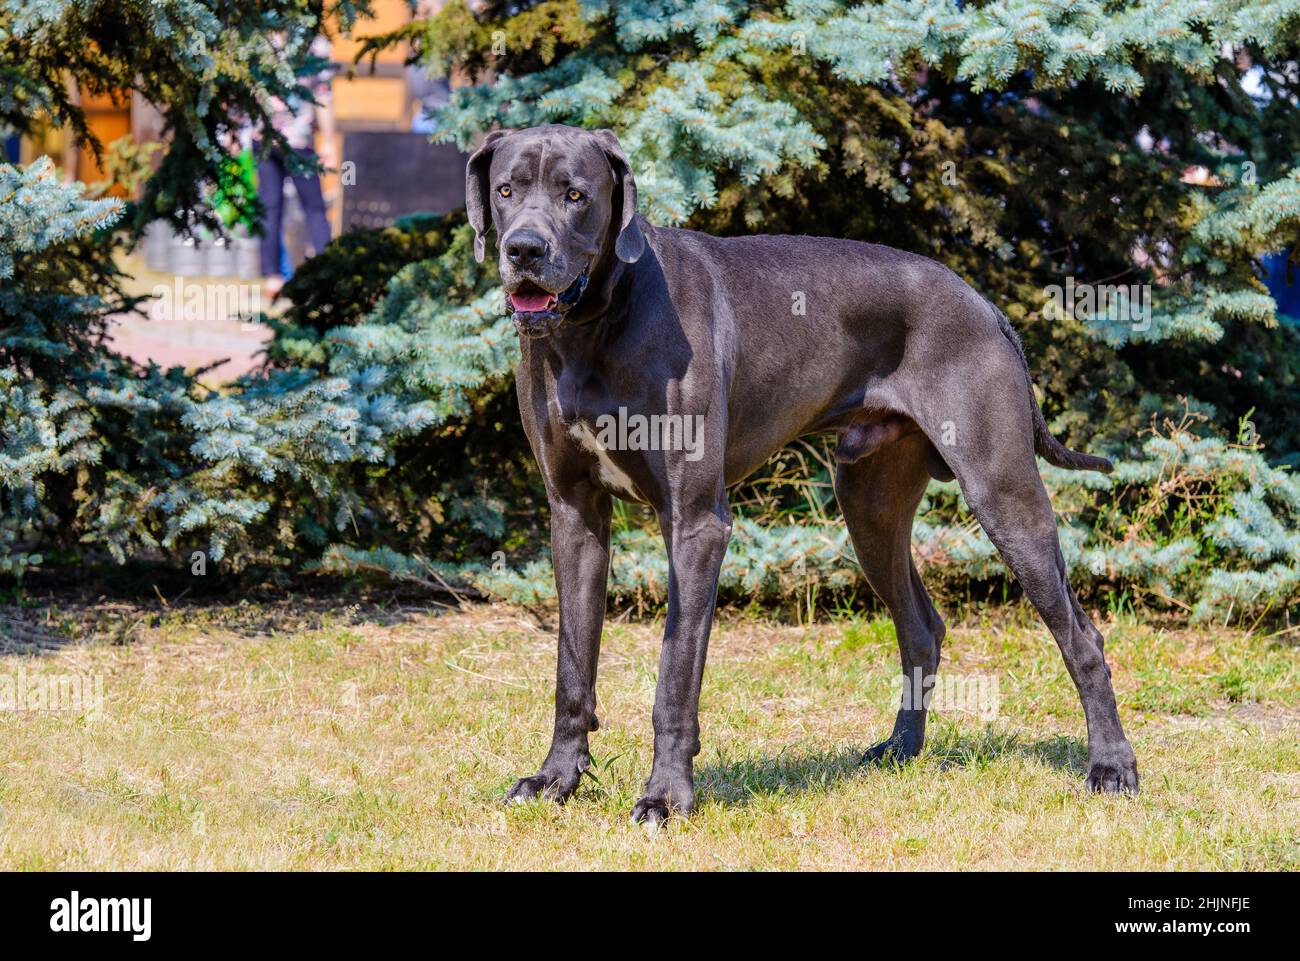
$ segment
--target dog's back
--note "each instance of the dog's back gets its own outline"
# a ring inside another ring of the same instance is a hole
[[[687,305],[709,302],[714,343],[730,354],[732,403],[739,409],[770,414],[760,430],[766,443],[778,447],[798,436],[837,424],[846,414],[864,409],[896,410],[920,417],[926,382],[942,371],[954,378],[1001,376],[1023,393],[1023,368],[1019,355],[1001,331],[998,311],[950,269],[928,258],[886,246],[845,239],[776,235],[719,238],[689,230],[647,227],[647,238],[678,301]],[[799,404],[776,407],[769,402],[775,393],[800,398]]]

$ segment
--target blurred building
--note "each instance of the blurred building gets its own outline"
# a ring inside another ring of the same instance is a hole
[[[409,51],[397,47],[355,67],[359,41],[335,36],[331,45],[333,75],[330,82],[340,170],[322,177],[322,188],[333,237],[348,229],[386,225],[401,215],[420,211],[443,212],[463,205],[465,159],[454,147],[430,143],[431,124],[423,118],[424,107],[445,104],[450,88],[403,64]],[[251,320],[271,303],[261,296],[263,284],[257,238],[239,229],[229,238],[176,236],[160,221],[150,226],[142,245],[125,262],[128,292],[153,297],[147,310],[111,318],[107,336],[115,350],[142,363],[212,369],[204,380],[213,387],[256,368],[270,329]],[[140,95],[92,96],[81,90],[79,99],[91,130],[105,147],[127,135],[139,146],[162,140],[162,115]],[[51,155],[68,179],[102,186],[110,177],[92,151],[72,138],[69,130],[50,127],[31,137],[5,139],[1,159],[27,164],[40,155]],[[309,252],[305,224],[292,189],[286,191],[283,233],[289,266],[296,266]],[[412,18],[406,0],[371,0],[375,17],[357,25],[362,36],[392,32]],[[419,16],[426,17],[438,11],[446,0],[419,0]],[[119,183],[107,188],[119,196],[126,193]],[[198,306],[190,310],[187,299],[198,294]],[[318,133],[316,150],[324,146]]]
[[[334,235],[349,227],[382,225],[405,213],[421,210],[445,211],[463,203],[463,158],[451,147],[429,144],[429,126],[421,121],[422,104],[430,102],[430,83],[420,71],[405,67],[406,47],[394,48],[355,67],[353,61],[360,46],[359,40],[335,36],[331,45],[335,73],[332,90],[338,140],[336,156],[355,164],[355,182],[345,187],[336,172],[321,178]],[[81,102],[91,130],[105,146],[129,133],[138,144],[159,140],[162,126],[160,114],[139,95],[129,94],[120,98],[83,94]],[[89,147],[75,143],[66,129],[49,128],[41,135],[5,144],[5,157],[25,164],[43,153],[54,158],[68,178],[99,184],[109,177]],[[412,18],[406,0],[373,0],[374,18],[360,22],[358,32],[366,36],[395,30]],[[420,14],[427,15],[442,7],[442,0],[422,0]]]

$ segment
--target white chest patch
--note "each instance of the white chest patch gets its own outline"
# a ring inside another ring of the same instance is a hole
[[[569,426],[569,434],[583,449],[595,455],[598,461],[598,473],[600,481],[606,485],[634,497],[639,496],[631,479],[610,459],[608,454],[586,424],[580,421]]]

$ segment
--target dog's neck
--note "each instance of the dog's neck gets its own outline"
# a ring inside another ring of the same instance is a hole
[[[568,314],[560,327],[582,327],[618,319],[611,316],[612,305],[625,302],[615,297],[620,285],[629,282],[634,265],[626,263],[618,258],[615,252],[618,225],[614,222],[599,255],[591,267],[588,286],[584,295]],[[648,234],[651,228],[642,221],[641,226],[644,233]],[[648,242],[643,254],[648,255],[652,254]]]
[[[606,244],[591,268],[586,292],[568,313],[562,323],[547,337],[527,342],[530,350],[540,348],[562,366],[569,363],[590,364],[612,337],[616,336],[631,300],[627,293],[641,262],[654,258],[654,253],[648,242],[640,261],[629,264],[619,259],[614,253],[614,243]]]
[[[522,362],[549,383],[550,405],[565,424],[572,425],[582,414],[581,398],[593,375],[602,369],[610,354],[610,346],[623,330],[627,304],[630,300],[626,288],[630,286],[635,266],[610,256],[593,266],[587,291],[561,324],[547,337],[521,340]],[[548,370],[548,374],[540,375],[540,369]]]

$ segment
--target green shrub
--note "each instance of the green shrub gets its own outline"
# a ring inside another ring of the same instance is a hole
[[[1116,597],[1228,621],[1284,620],[1297,600],[1297,482],[1277,468],[1300,450],[1300,336],[1281,327],[1254,271],[1257,257],[1292,242],[1300,219],[1300,117],[1295,110],[1298,11],[1288,4],[1011,1],[954,8],[947,0],[585,3],[555,0],[510,19],[507,54],[491,53],[497,23],[476,23],[458,3],[364,49],[407,39],[437,69],[495,70],[496,83],[460,90],[441,118],[446,135],[467,147],[484,128],[550,122],[614,127],[631,157],[648,217],[720,232],[797,231],[884,241],[941,259],[1008,312],[1023,336],[1053,429],[1075,444],[1116,455],[1114,477],[1044,471],[1062,522],[1064,552],[1085,597],[1114,607]],[[510,379],[518,348],[491,263],[475,264],[462,214],[345,235],[295,276],[264,370],[214,394],[190,372],[139,368],[108,351],[101,337],[108,312],[129,308],[111,254],[129,238],[106,228],[117,207],[58,184],[40,164],[0,176],[0,568],[15,576],[38,564],[152,559],[183,566],[195,549],[225,568],[380,570],[536,603],[550,595],[544,499],[514,408]],[[138,0],[69,5],[0,0],[0,45],[7,55],[0,119],[26,130],[38,105],[76,125],[78,112],[62,93],[65,70],[86,81],[91,53],[106,60],[96,81],[162,98],[174,131],[133,222],[161,215],[183,225],[208,219],[222,130],[234,112],[293,87],[293,65],[273,61],[264,33],[277,24],[302,41],[328,12],[353,12],[354,4],[228,4],[219,23],[208,7],[185,0],[156,17]],[[733,495],[739,521],[721,581],[724,600],[805,609],[866,599],[830,494],[826,447],[816,439],[793,446]],[[951,487],[933,487],[916,526],[916,549],[927,579],[943,597],[996,596],[1008,586],[996,556]],[[657,535],[645,511],[620,507],[611,593],[624,604],[662,605],[667,577]],[[1046,311],[1044,289],[1067,278],[1152,284],[1155,302],[1147,328]],[[1254,61],[1273,96],[1252,99],[1228,50]],[[120,13],[94,51],[83,31]],[[1239,438],[1236,420],[1249,410],[1255,423]],[[1182,409],[1200,419],[1164,427]],[[1197,182],[1183,173],[1195,165],[1212,175]],[[141,33],[124,43],[123,21]]]

